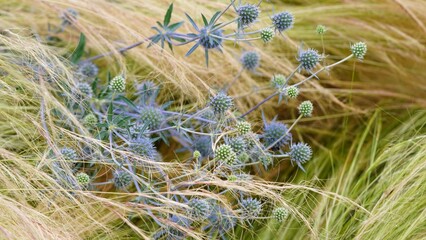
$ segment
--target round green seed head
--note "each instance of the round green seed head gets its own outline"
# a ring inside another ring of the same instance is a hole
[[[95,127],[98,122],[98,120],[96,116],[94,114],[90,113],[91,114],[86,115],[83,120],[83,124],[88,127]]]
[[[194,159],[198,159],[202,156],[201,155],[200,151],[197,150],[193,152],[193,157]]]
[[[278,207],[280,208],[275,208],[272,213],[272,217],[277,221],[279,222],[283,222],[288,216],[288,212],[287,209],[286,209],[282,207]]]
[[[239,121],[238,123],[237,121],[236,127],[238,134],[242,135],[249,134],[247,133],[251,132],[251,124],[249,122],[243,121]]]
[[[289,98],[293,99],[297,98],[297,97],[299,94],[299,90],[298,88],[294,86],[291,86],[287,88],[286,91],[286,96]]]
[[[120,75],[113,78],[110,83],[110,87],[112,91],[117,92],[124,92],[125,90],[125,78],[122,76]]]
[[[269,42],[273,40],[271,39],[273,39],[275,35],[275,31],[271,28],[265,28],[260,31],[260,37],[264,43],[268,43]]]
[[[301,103],[298,108],[299,110],[300,115],[302,115],[304,117],[310,117],[312,115],[313,109],[313,104],[309,101],[305,101]]]
[[[322,35],[324,35],[327,30],[327,28],[323,25],[318,25],[316,29],[317,34]]]
[[[360,42],[353,44],[351,47],[351,51],[354,56],[358,59],[362,60],[367,52],[367,47],[366,43],[362,42]]]
[[[233,164],[236,159],[236,154],[233,150],[231,146],[225,144],[218,147],[215,152],[215,157],[219,160],[228,164]]]
[[[276,75],[275,75],[271,78],[271,82],[272,86],[276,88],[276,89],[280,89],[283,88],[286,83],[286,77],[284,75],[280,74]]]
[[[76,179],[79,185],[84,187],[88,186],[90,182],[90,178],[86,173],[82,172],[81,172],[76,175]]]

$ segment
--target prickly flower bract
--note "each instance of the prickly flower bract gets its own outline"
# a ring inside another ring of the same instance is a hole
[[[279,13],[272,16],[272,22],[274,26],[277,31],[282,32],[289,29],[293,27],[294,22],[294,18],[293,14],[287,11],[285,11],[280,13]]]

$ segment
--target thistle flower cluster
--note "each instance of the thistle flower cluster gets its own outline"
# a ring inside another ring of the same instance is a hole
[[[155,226],[154,239],[188,239],[188,231],[199,231],[206,235],[224,238],[238,225],[255,219],[260,221],[268,216],[281,223],[289,217],[289,211],[281,206],[271,209],[265,207],[277,201],[278,191],[265,185],[267,191],[256,193],[249,188],[272,169],[277,167],[276,161],[287,160],[301,169],[313,158],[312,148],[306,143],[297,142],[292,131],[302,117],[312,117],[314,105],[309,101],[301,101],[297,108],[284,107],[285,110],[300,116],[290,124],[284,124],[281,104],[296,103],[303,83],[309,80],[314,81],[318,76],[312,73],[324,55],[313,49],[300,50],[297,54],[294,71],[269,73],[262,69],[263,76],[273,76],[263,89],[271,94],[247,110],[239,109],[241,98],[235,98],[228,81],[213,87],[216,92],[199,111],[181,112],[179,104],[171,99],[164,99],[157,79],[147,80],[133,86],[131,81],[127,82],[123,75],[109,72],[109,69],[98,68],[91,60],[99,58],[80,59],[84,54],[84,48],[81,53],[72,56],[76,81],[75,85],[66,86],[70,91],[69,97],[63,99],[67,107],[82,124],[75,126],[58,113],[62,127],[78,134],[87,133],[101,145],[98,149],[80,142],[78,152],[70,148],[62,148],[57,158],[71,162],[70,173],[65,174],[67,181],[84,190],[95,188],[99,185],[109,185],[115,191],[129,192],[130,201],[146,205],[146,221]],[[203,13],[200,20],[187,15],[188,22],[194,30],[190,33],[177,33],[184,22],[172,23],[173,4],[169,7],[162,22],[153,28],[157,33],[149,38],[149,46],[156,44],[172,47],[191,44],[187,57],[201,47],[205,55],[206,64],[209,64],[209,51],[222,49],[226,40],[237,43],[257,40],[270,43],[275,35],[279,36],[294,26],[294,16],[285,10],[272,16],[270,26],[257,30],[247,30],[255,27],[261,13],[259,5],[248,4],[236,6],[232,3],[224,12],[218,11],[209,20]],[[235,79],[246,69],[252,75],[260,66],[260,54],[255,50],[243,52],[240,59],[241,69]],[[352,57],[362,60],[368,50],[366,44],[361,42],[350,46],[351,55],[342,62]],[[268,120],[267,111],[261,111],[262,105],[276,97],[278,101],[276,116]],[[237,17],[229,22],[220,18],[233,6]],[[255,111],[262,114],[263,124],[250,121]],[[323,35],[327,28],[318,26],[317,33]],[[167,220],[171,225],[167,226],[163,220]],[[324,66],[319,72],[331,67]],[[61,168],[59,175],[66,172]],[[189,230],[184,231],[176,226]]]

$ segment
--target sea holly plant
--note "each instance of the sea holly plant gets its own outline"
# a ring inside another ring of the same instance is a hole
[[[300,93],[305,82],[320,78],[318,74],[352,58],[362,60],[367,52],[367,45],[362,42],[352,44],[348,50],[350,54],[338,62],[320,67],[320,62],[325,56],[310,48],[298,50],[294,69],[289,73],[275,73],[265,87],[271,94],[244,113],[238,107],[237,100],[229,92],[238,76],[230,83],[226,83],[205,101],[209,102],[198,111],[182,112],[173,110],[177,103],[171,101],[159,102],[161,89],[152,79],[134,85],[123,72],[111,73],[108,68],[99,69],[93,61],[109,54],[104,54],[83,60],[86,38],[81,34],[80,41],[73,53],[69,55],[69,62],[73,67],[73,81],[68,83],[52,81],[52,90],[74,117],[67,116],[62,109],[54,109],[56,124],[75,135],[84,136],[83,140],[64,141],[49,149],[53,167],[46,171],[70,192],[87,191],[99,192],[104,190],[130,193],[126,203],[144,206],[144,215],[129,212],[129,221],[137,222],[135,218],[143,218],[143,222],[150,222],[141,226],[155,239],[185,239],[200,235],[205,238],[225,238],[232,234],[234,228],[269,218],[281,223],[292,217],[293,210],[281,197],[283,189],[280,184],[256,180],[262,177],[280,161],[286,160],[304,172],[306,164],[313,160],[314,154],[311,146],[297,138],[292,132],[301,119],[315,115],[315,103],[301,98]],[[256,23],[260,15],[260,1],[256,4],[243,4],[232,1],[225,9],[217,12],[209,19],[202,14],[200,26],[191,16],[185,14],[194,31],[186,34],[176,33],[185,22],[171,23],[173,4],[168,8],[163,21],[153,28],[157,33],[148,39],[150,46],[157,44],[171,48],[192,43],[188,56],[200,47],[204,50],[207,65],[209,60],[209,50],[222,50],[225,41],[240,42],[259,40],[268,43],[276,33],[281,34],[293,27],[295,18],[290,12],[284,11],[271,16],[271,26],[256,31],[248,32]],[[297,118],[290,124],[285,124],[277,116],[270,120],[262,113],[263,125],[252,121],[250,115],[268,101],[278,96],[278,103],[293,101],[297,104]],[[261,53],[252,50],[243,52],[240,61],[242,70],[254,72],[261,67]],[[229,21],[218,22],[232,6],[235,11],[236,18]],[[226,28],[232,24],[237,25],[233,33],[226,34]],[[127,51],[139,44],[135,43],[119,52]],[[297,72],[301,72],[302,80],[294,77]],[[90,145],[85,139],[93,139]],[[40,120],[46,122],[42,113]],[[76,123],[69,119],[78,119]],[[109,188],[100,188],[106,184]]]

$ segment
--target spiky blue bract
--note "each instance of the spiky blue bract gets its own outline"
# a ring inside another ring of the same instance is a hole
[[[260,54],[254,51],[248,51],[243,53],[240,60],[242,64],[243,68],[252,71],[256,70],[257,66],[258,68],[260,64]]]
[[[287,209],[282,207],[277,207],[279,208],[275,208],[272,212],[272,216],[275,220],[279,222],[283,222],[288,216],[288,211]]]
[[[312,49],[308,49],[306,50],[302,50],[299,54],[298,60],[302,68],[308,71],[309,71],[315,68],[316,64],[317,65],[321,58],[317,50]]]
[[[258,217],[261,213],[262,211],[262,205],[261,201],[255,198],[250,197],[246,199],[242,199],[240,204],[241,206],[240,211],[241,209],[241,215],[242,217],[247,219],[254,218]]]
[[[223,33],[222,30],[216,30],[212,32],[208,31],[210,30],[206,28],[202,28],[200,31],[200,36],[199,41],[200,45],[206,49],[211,49],[220,48],[222,44],[223,40],[221,37],[223,37]]]
[[[271,42],[275,35],[275,31],[271,28],[265,28],[260,31],[260,37],[263,42],[266,43]]]
[[[158,86],[152,81],[145,81],[143,82],[137,86],[137,94],[139,95],[143,95],[149,97],[153,96],[156,91],[158,90]]]
[[[145,134],[146,135],[149,130],[148,126],[144,124],[140,123],[135,123],[129,128],[129,132],[132,139],[137,139],[142,137],[143,138]]]
[[[87,62],[80,65],[79,65],[78,69],[78,73],[83,76],[88,78],[92,78],[97,76],[99,71],[98,67],[93,63],[91,62]]]
[[[76,179],[78,184],[83,187],[87,187],[88,186],[90,182],[90,178],[86,173],[82,172],[81,172],[76,175]]]
[[[198,221],[201,221],[205,219],[210,215],[211,209],[210,203],[206,200],[205,199],[193,198],[188,203],[189,208],[188,213],[191,218]]]
[[[216,204],[217,205],[214,205],[210,215],[208,219],[210,222],[211,227],[209,231],[210,233],[217,234],[221,236],[225,235],[228,231],[232,230],[236,225],[237,221],[237,217],[235,216],[233,212],[221,206]]]
[[[243,27],[251,24],[256,21],[256,20],[259,16],[260,10],[258,6],[256,5],[250,4],[246,4],[239,7],[238,6],[237,13],[239,17],[239,21]]]
[[[233,106],[233,99],[229,96],[224,93],[225,92],[220,92],[215,96],[210,99],[210,103],[209,104],[215,114],[223,114]]]
[[[115,92],[124,92],[125,90],[125,79],[122,75],[118,75],[111,80],[110,85],[109,85],[111,90]]]
[[[157,158],[158,154],[154,145],[151,139],[144,137],[142,137],[137,139],[137,141],[130,143],[129,147],[131,151],[139,155],[139,156],[147,158],[151,160],[155,160]]]
[[[310,160],[312,157],[312,150],[310,146],[308,144],[299,142],[300,143],[293,144],[290,149],[289,155],[291,160],[299,164],[303,164]]]
[[[206,157],[211,156],[213,152],[212,148],[212,144],[211,137],[207,136],[202,136],[194,139],[193,144],[193,149],[199,151],[201,155],[203,158]]]
[[[60,151],[60,152],[62,156],[65,160],[73,160],[71,161],[77,160],[78,156],[75,150],[70,148],[62,148]]]
[[[128,187],[132,184],[133,180],[132,176],[126,171],[120,170],[118,170],[114,173],[113,182],[116,188],[120,189],[124,189]]]
[[[308,101],[304,101],[298,106],[299,114],[302,115],[304,117],[310,117],[312,115],[313,109],[313,105],[311,101],[307,100]]]
[[[266,125],[264,129],[263,138],[265,147],[268,147],[279,139],[283,136],[285,135],[285,137],[283,138],[270,148],[273,150],[277,150],[281,148],[283,146],[289,143],[291,139],[291,134],[287,133],[288,129],[287,125],[286,125],[282,123],[273,121],[267,124]]]
[[[218,160],[228,164],[233,164],[235,161],[237,156],[236,155],[231,146],[225,144],[218,147],[215,152],[215,156]]]
[[[281,32],[286,30],[292,28],[294,23],[294,18],[293,14],[287,11],[285,11],[276,14],[272,16],[272,21],[273,25],[277,31]]]
[[[367,47],[366,43],[362,42],[360,42],[353,44],[351,47],[351,51],[354,56],[358,59],[362,60],[367,52]]]
[[[164,120],[164,116],[161,110],[161,109],[155,107],[149,106],[145,106],[140,109],[140,118],[142,123],[150,129],[158,129]]]

